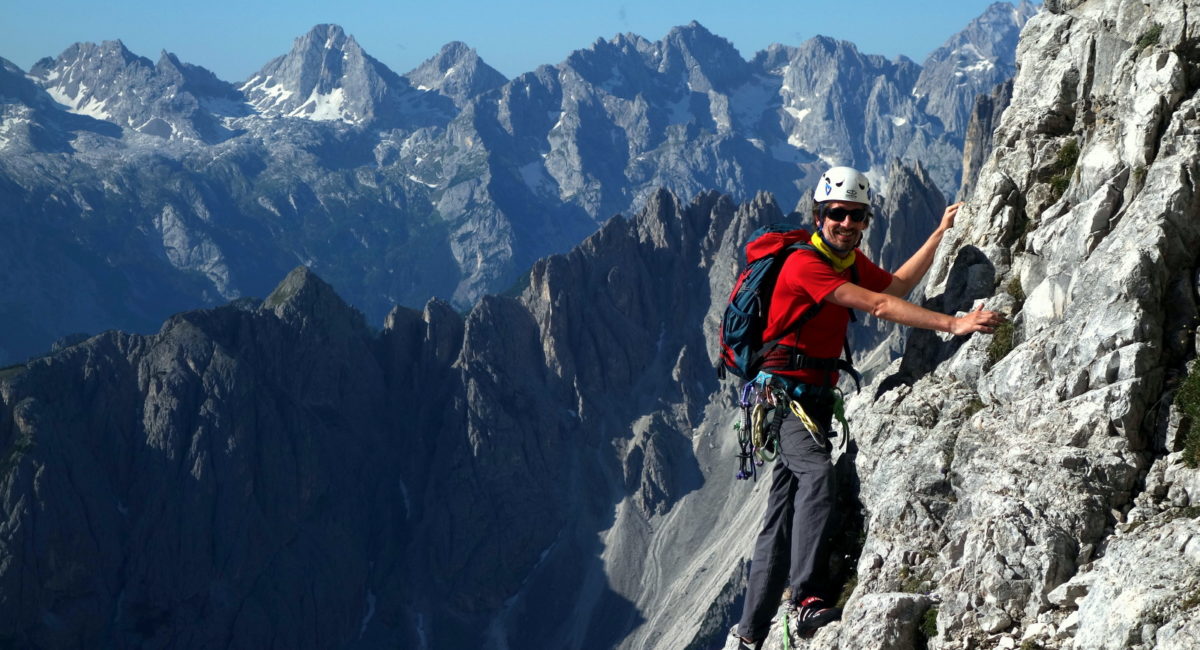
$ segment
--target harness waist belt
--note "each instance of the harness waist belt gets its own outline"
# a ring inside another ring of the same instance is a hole
[[[769,353],[764,361],[763,370],[803,370],[808,369],[832,372],[848,369],[850,364],[840,357],[826,358],[812,357],[804,354],[798,348],[781,345]]]
[[[768,372],[782,370],[816,370],[827,373],[827,382],[831,382],[833,372],[841,371],[846,373],[853,379],[857,389],[861,389],[861,375],[848,360],[840,357],[832,358],[823,358],[811,357],[802,353],[796,347],[779,345],[766,356],[761,370]]]

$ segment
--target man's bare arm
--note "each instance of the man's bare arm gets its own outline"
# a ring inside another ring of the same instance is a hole
[[[871,291],[852,283],[848,282],[840,285],[825,300],[844,307],[860,310],[882,319],[908,326],[962,335],[978,332],[990,333],[1007,319],[1000,313],[979,308],[960,317],[953,316],[929,310],[890,294]]]

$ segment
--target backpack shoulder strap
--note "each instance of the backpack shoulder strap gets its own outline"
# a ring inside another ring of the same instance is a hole
[[[764,343],[754,355],[752,362],[756,366],[773,349],[792,333],[797,332],[820,311],[824,304],[824,301],[815,303],[804,311],[800,316],[786,327],[781,335],[770,341]],[[788,248],[789,253],[804,250],[812,252],[823,258],[818,249],[808,242],[794,244]]]
[[[751,368],[760,363],[765,356],[791,334],[799,332],[805,324],[811,320],[819,313],[826,302],[820,300],[809,307],[776,338],[766,343],[753,355]],[[853,356],[847,332],[843,347],[847,363],[843,369],[847,371],[854,377],[856,385],[860,383],[859,374],[853,367]],[[823,253],[810,243],[805,242],[792,245],[789,250],[795,251],[804,250],[812,252],[825,262],[830,263]],[[851,272],[851,280],[854,284],[858,284],[860,279],[857,264],[852,264],[849,268]],[[854,309],[847,308],[852,323],[857,320]]]

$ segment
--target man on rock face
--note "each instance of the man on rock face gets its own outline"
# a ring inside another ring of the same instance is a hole
[[[793,629],[806,633],[840,617],[841,612],[823,599],[829,595],[821,573],[828,553],[823,542],[835,501],[831,445],[825,435],[831,424],[841,357],[853,308],[902,325],[963,335],[991,331],[1005,319],[1001,314],[980,308],[959,318],[928,310],[902,299],[924,276],[946,231],[953,226],[960,204],[948,206],[937,229],[910,259],[892,274],[880,268],[857,250],[871,219],[868,178],[851,167],[834,167],[823,174],[814,192],[816,230],[808,247],[795,251],[785,261],[773,291],[763,341],[781,340],[764,356],[763,372],[780,385],[815,427],[806,427],[800,417],[787,417],[780,426],[779,461],[773,470],[765,517],[755,545],[742,618],[734,631],[740,649],[760,648],[786,586],[792,594],[785,607]],[[822,303],[826,305],[797,330],[792,326],[804,311]]]

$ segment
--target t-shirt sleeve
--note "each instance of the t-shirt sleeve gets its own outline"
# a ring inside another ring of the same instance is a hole
[[[859,279],[859,286],[874,292],[883,292],[892,283],[894,276],[889,272],[883,269],[877,265],[860,253],[856,258],[856,266],[858,267]]]

